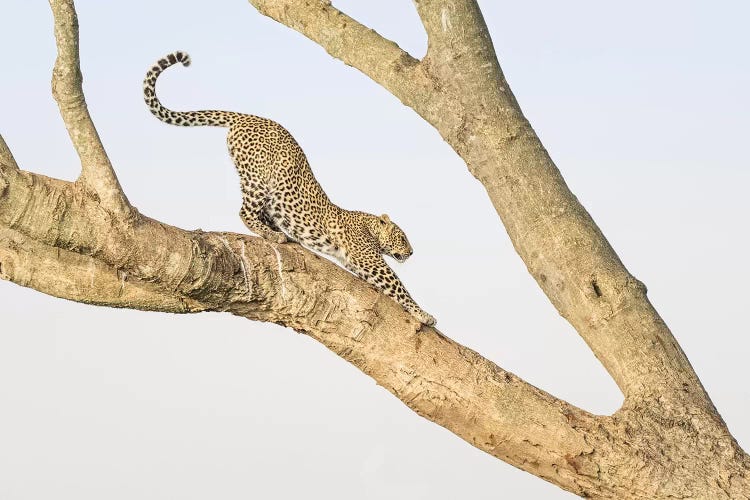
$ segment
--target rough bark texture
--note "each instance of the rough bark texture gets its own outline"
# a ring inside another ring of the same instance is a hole
[[[88,113],[81,88],[76,17],[72,0],[49,0],[54,14],[58,56],[53,75],[53,92],[83,168],[75,184],[21,171],[0,136],[0,278],[71,300],[118,307],[175,312],[226,311],[252,319],[287,325],[316,339],[372,377],[419,414],[447,428],[476,447],[579,495],[606,498],[750,498],[750,459],[732,438],[670,331],[648,301],[645,286],[628,273],[585,209],[578,203],[522,113],[503,76],[480,11],[474,0],[415,1],[429,39],[428,54],[420,61],[322,0],[250,0],[258,10],[304,34],[341,60],[367,74],[434,126],[466,163],[470,172],[483,184],[518,253],[553,304],[585,340],[625,394],[625,405],[612,416],[595,416],[539,390],[431,328],[421,327],[394,302],[347,272],[294,244],[277,245],[249,236],[181,230],[140,215],[128,203]]]

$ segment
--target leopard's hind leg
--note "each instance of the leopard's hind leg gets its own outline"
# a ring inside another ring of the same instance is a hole
[[[283,232],[280,228],[276,221],[270,216],[267,210],[263,210],[260,215],[260,219],[261,223],[265,225],[273,231],[278,233],[279,232]],[[299,242],[288,234],[284,233],[286,237],[286,241],[294,243],[295,242]]]
[[[284,243],[289,240],[284,233],[280,231],[276,225],[271,226],[268,219],[264,213],[264,209],[266,202],[266,198],[265,193],[259,192],[251,193],[245,192],[243,195],[243,204],[240,210],[240,217],[247,228],[252,232],[271,242]]]

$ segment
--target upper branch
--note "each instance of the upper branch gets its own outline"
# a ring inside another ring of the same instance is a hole
[[[419,61],[402,49],[394,42],[385,38],[370,28],[363,25],[331,5],[330,1],[320,0],[250,0],[251,4],[261,13],[294,29],[323,47],[330,55],[359,70],[381,85],[408,106],[424,99],[425,92],[429,92],[432,85],[427,77],[419,69]]]
[[[73,0],[49,0],[54,18],[54,30],[58,54],[53,71],[52,91],[73,144],[80,158],[82,170],[80,180],[88,189],[97,194],[103,205],[109,211],[124,215],[130,212],[130,205],[121,187],[87,108],[82,88],[82,76],[80,68],[78,23]]]

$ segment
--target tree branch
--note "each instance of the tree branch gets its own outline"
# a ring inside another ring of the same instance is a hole
[[[291,327],[314,338],[370,376],[421,415],[445,427],[478,448],[541,477],[563,476],[569,489],[579,488],[580,477],[565,457],[580,456],[585,463],[595,437],[584,438],[585,429],[595,428],[597,418],[528,384],[465,347],[418,323],[396,303],[348,272],[294,244],[278,245],[253,237],[222,233],[187,232],[143,217],[121,224],[105,218],[95,198],[70,183],[0,166],[0,218],[0,262],[12,262],[0,275],[71,300],[78,300],[94,265],[94,276],[103,286],[101,302],[125,306],[118,296],[122,272],[144,284],[151,284],[168,297],[162,305],[185,313],[197,310],[227,311],[253,320],[270,321]],[[127,306],[155,309],[146,288],[132,292],[138,297]],[[53,270],[64,265],[72,273],[69,283],[55,284],[56,275],[31,269]],[[9,242],[18,241],[18,237],[35,240],[28,251],[20,252]],[[59,261],[49,254],[59,247],[65,256]],[[183,297],[185,302],[174,302],[173,296]]]
[[[49,0],[54,18],[54,30],[58,54],[53,71],[52,91],[72,142],[80,158],[82,170],[79,180],[86,188],[97,194],[106,209],[122,216],[128,215],[131,209],[128,201],[119,183],[87,108],[82,88],[82,77],[80,69],[78,30],[78,23],[73,0]]]
[[[176,313],[198,312],[207,309],[198,302],[161,291],[157,287],[129,276],[124,272],[107,265],[97,259],[59,248],[47,246],[11,229],[0,227],[0,278],[57,297],[89,304],[113,307]]]

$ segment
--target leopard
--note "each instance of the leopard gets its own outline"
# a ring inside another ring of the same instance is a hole
[[[248,230],[273,244],[296,242],[312,250],[334,258],[348,270],[397,302],[421,324],[432,326],[436,324],[435,318],[419,307],[382,255],[387,255],[402,263],[413,254],[413,249],[403,230],[385,214],[378,216],[369,213],[344,209],[331,201],[315,177],[304,152],[292,135],[280,124],[270,119],[238,112],[217,110],[175,111],[163,106],[156,93],[156,80],[164,70],[180,62],[186,68],[192,61],[185,51],[175,51],[161,58],[148,70],[143,83],[144,99],[151,113],[164,123],[179,126],[211,126],[228,128],[227,141],[228,150],[239,175],[242,199],[239,215]]]

